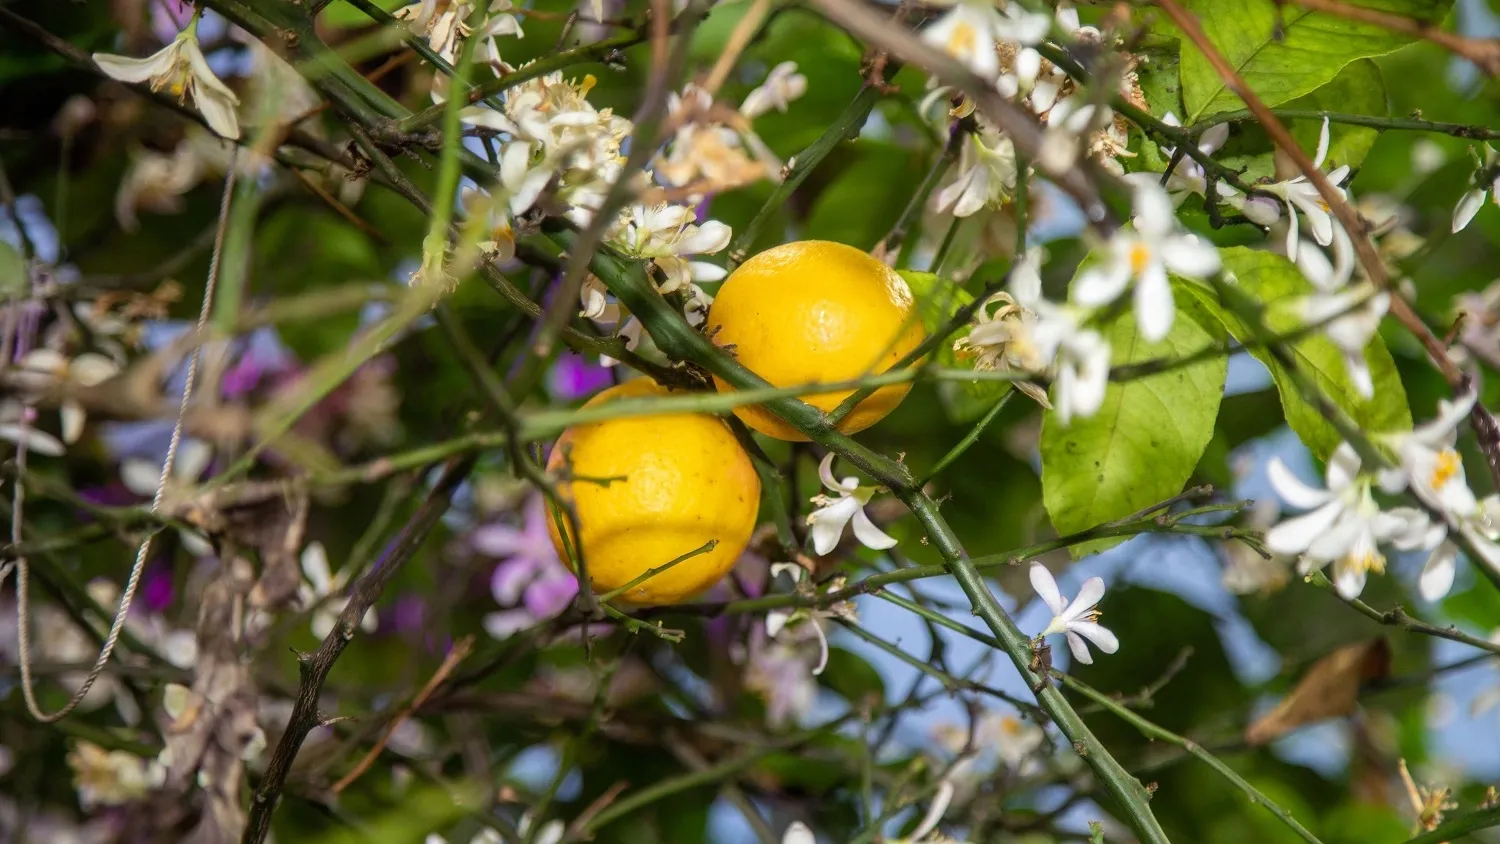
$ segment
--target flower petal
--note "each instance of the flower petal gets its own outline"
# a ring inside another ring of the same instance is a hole
[[[1362,463],[1358,454],[1348,442],[1342,442],[1335,450],[1328,463],[1325,474],[1327,486],[1331,491],[1338,492],[1350,486],[1359,475]]]
[[[48,433],[39,430],[33,425],[27,425],[24,430],[20,425],[12,423],[0,423],[0,439],[12,442],[19,446],[23,443],[30,453],[48,456],[62,456],[67,449],[63,443]]]
[[[1142,338],[1149,342],[1157,342],[1165,338],[1170,331],[1175,315],[1175,306],[1171,286],[1164,265],[1158,261],[1152,261],[1144,270],[1136,285],[1134,299],[1135,314]]]
[[[63,403],[59,408],[62,438],[65,443],[72,444],[77,442],[83,433],[86,421],[86,412],[77,402],[68,401]]]
[[[1135,228],[1142,234],[1154,240],[1164,238],[1176,228],[1175,210],[1165,189],[1154,179],[1140,180],[1132,182],[1134,189],[1132,195]]]
[[[849,497],[844,497],[813,512],[807,517],[815,553],[821,556],[831,553],[838,544],[843,532],[844,528],[860,508],[858,501]]]
[[[313,587],[315,595],[322,597],[329,593],[332,579],[327,555],[324,547],[321,542],[315,540],[307,544],[299,559],[303,573],[307,580]]]
[[[1282,521],[1265,534],[1266,547],[1274,553],[1292,555],[1304,552],[1337,521],[1344,512],[1343,503],[1332,500],[1305,515]]]
[[[1426,562],[1419,578],[1419,593],[1425,601],[1436,602],[1448,594],[1455,580],[1458,549],[1452,542],[1444,541],[1434,549]]]
[[[483,617],[482,624],[486,632],[494,639],[503,640],[532,625],[536,622],[526,610],[520,608],[489,613]]]
[[[1273,489],[1282,500],[1298,510],[1308,510],[1321,506],[1333,498],[1333,494],[1325,490],[1314,488],[1298,479],[1279,457],[1273,457],[1267,466],[1268,479]]]
[[[1119,642],[1116,636],[1108,629],[1094,622],[1084,621],[1076,621],[1069,624],[1069,630],[1075,632],[1089,640],[1102,652],[1108,654],[1116,653],[1119,648]]]
[[[1486,195],[1485,191],[1474,189],[1465,193],[1458,202],[1454,210],[1451,229],[1454,234],[1467,227],[1482,207]]]
[[[1217,273],[1222,266],[1221,257],[1217,248],[1203,239],[1191,234],[1169,237],[1160,247],[1160,257],[1170,271],[1178,275],[1195,279],[1202,279]]]
[[[1066,630],[1065,637],[1067,642],[1075,660],[1083,664],[1092,664],[1093,660],[1086,643],[1083,637],[1071,630]]]
[[[142,83],[169,70],[175,60],[175,55],[179,43],[175,41],[151,56],[141,59],[105,53],[95,53],[91,56],[103,73],[119,81],[134,83]]]
[[[1328,118],[1324,117],[1320,130],[1319,140],[1313,163],[1313,167],[1317,169],[1321,168],[1328,154],[1330,139],[1330,122]]]
[[[1104,265],[1089,268],[1079,275],[1072,286],[1072,298],[1078,304],[1087,307],[1099,307],[1110,303],[1117,299],[1127,286],[1132,275],[1129,261],[1110,258]]]
[[[798,820],[788,826],[781,840],[781,844],[816,844],[816,839],[811,829]]]
[[[1081,585],[1079,593],[1067,607],[1059,614],[1062,618],[1070,623],[1086,614],[1103,596],[1105,592],[1105,585],[1102,579],[1096,576],[1089,578]]]
[[[852,518],[852,529],[857,540],[865,546],[874,550],[884,550],[897,546],[897,540],[881,531],[860,508],[855,511]]]
[[[1200,136],[1198,146],[1203,153],[1210,154],[1218,150],[1227,141],[1229,133],[1229,123],[1219,123],[1211,127]]]
[[[1043,565],[1039,563],[1034,563],[1030,566],[1029,573],[1030,581],[1035,591],[1054,615],[1060,615],[1068,604],[1061,594],[1054,578],[1050,571]]]
[[[832,473],[832,466],[836,456],[834,453],[830,452],[823,457],[819,464],[818,474],[821,482],[826,489],[833,492],[846,492]]]
[[[1334,584],[1337,592],[1346,599],[1352,600],[1358,597],[1361,593],[1367,580],[1367,573],[1362,567],[1354,565],[1338,565],[1335,569]]]
[[[515,555],[529,544],[529,540],[522,531],[508,525],[492,523],[477,527],[469,536],[469,543],[474,549],[487,556],[502,558]]]

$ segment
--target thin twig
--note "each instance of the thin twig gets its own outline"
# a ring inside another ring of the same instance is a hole
[[[338,795],[368,770],[378,758],[396,730],[416,713],[435,690],[473,649],[474,640],[472,636],[467,636],[454,643],[434,673],[408,704],[396,713],[370,749],[352,769],[329,789],[334,795]]]

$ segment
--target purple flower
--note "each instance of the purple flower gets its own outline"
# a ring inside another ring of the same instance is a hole
[[[472,547],[483,555],[501,558],[491,577],[491,592],[502,610],[488,615],[484,621],[485,628],[494,638],[501,639],[540,620],[554,616],[567,607],[578,591],[577,579],[559,559],[548,534],[546,510],[541,495],[533,495],[525,503],[521,528],[498,522],[482,525],[472,533],[469,540]]]
[[[558,357],[549,374],[548,389],[555,400],[569,401],[588,396],[601,389],[610,386],[613,382],[609,369],[571,352],[563,352]]]
[[[148,611],[154,614],[164,613],[172,605],[174,594],[173,571],[169,565],[159,565],[148,569],[142,582],[142,598]]]
[[[225,398],[239,398],[247,395],[268,378],[281,375],[295,368],[296,364],[292,355],[281,343],[274,330],[263,329],[252,334],[246,346],[235,363],[224,373],[221,383],[221,391]]]

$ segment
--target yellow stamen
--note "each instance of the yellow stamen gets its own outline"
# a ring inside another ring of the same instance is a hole
[[[1385,571],[1385,557],[1372,548],[1357,556],[1352,550],[1344,562],[1351,568],[1363,572],[1379,574]]]
[[[1128,256],[1132,273],[1137,274],[1142,273],[1151,261],[1151,252],[1148,246],[1142,242],[1138,241],[1131,245]]]
[[[1008,736],[1014,737],[1019,735],[1022,731],[1022,725],[1019,720],[1012,716],[1003,716],[1000,721],[1000,728],[1002,732]]]
[[[948,53],[956,55],[962,55],[972,51],[977,41],[977,33],[972,25],[965,22],[959,22],[955,27],[947,45]]]
[[[1448,484],[1462,469],[1461,457],[1453,448],[1448,448],[1439,453],[1429,480],[1430,487],[1435,490],[1440,490]]]

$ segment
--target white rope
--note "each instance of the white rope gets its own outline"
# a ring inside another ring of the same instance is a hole
[[[147,534],[140,545],[117,610],[99,656],[81,686],[61,709],[51,714],[42,711],[36,701],[30,663],[29,566],[23,556],[16,559],[19,660],[23,695],[30,714],[40,722],[52,723],[60,720],[77,707],[94,685],[110,658],[120,636],[140,581],[155,531]],[[196,325],[197,335],[190,356],[180,405],[150,509],[151,513],[157,513],[173,469],[197,375],[204,332],[211,314],[230,202],[236,178],[238,148],[232,149],[219,211],[219,221],[199,316]],[[21,511],[18,502],[13,511],[13,541],[19,542]],[[23,444],[18,453],[18,465],[24,467],[25,448]],[[16,501],[21,499],[21,480],[18,476],[16,483]],[[24,443],[24,416],[21,439]]]

